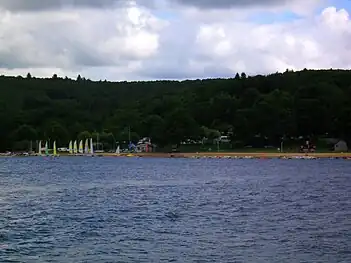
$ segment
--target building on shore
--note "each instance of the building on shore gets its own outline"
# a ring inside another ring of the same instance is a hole
[[[335,149],[332,149],[336,152],[346,152],[348,151],[348,147],[346,142],[344,140],[340,140],[336,143],[335,143],[333,148]]]
[[[136,146],[136,151],[139,152],[155,152],[156,148],[156,145],[151,143],[151,139],[147,137],[144,138],[140,140],[139,141]]]

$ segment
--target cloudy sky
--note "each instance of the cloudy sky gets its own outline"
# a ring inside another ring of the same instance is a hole
[[[0,0],[0,75],[25,75],[30,72],[35,76],[47,77],[56,74],[75,78],[78,74],[94,80],[104,79],[115,80],[183,79],[192,78],[225,77],[234,76],[236,72],[245,72],[250,75],[270,73],[287,69],[320,68],[351,68],[351,24],[350,20],[351,4],[349,0],[133,0]]]

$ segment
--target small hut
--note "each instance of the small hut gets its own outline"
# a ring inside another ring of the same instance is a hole
[[[337,152],[346,152],[348,151],[348,147],[346,142],[343,140],[339,140],[338,142],[334,144],[334,151]]]
[[[154,152],[156,147],[155,145],[151,143],[145,142],[146,143],[141,143],[136,146],[136,151],[139,152]]]

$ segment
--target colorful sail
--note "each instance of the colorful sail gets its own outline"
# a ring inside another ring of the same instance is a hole
[[[56,142],[55,140],[53,143],[53,155],[57,156],[55,155],[57,155]]]
[[[80,140],[79,145],[78,152],[82,154],[84,151],[83,146],[83,142],[84,141]]]
[[[75,139],[73,149],[73,153],[76,154],[78,153],[77,145],[77,141]]]

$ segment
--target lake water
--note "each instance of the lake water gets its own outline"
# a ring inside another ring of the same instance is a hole
[[[183,262],[253,262],[257,263],[310,262],[351,263],[351,162],[346,160],[249,160],[108,158],[63,157],[54,159],[46,158],[0,158],[0,262]]]

